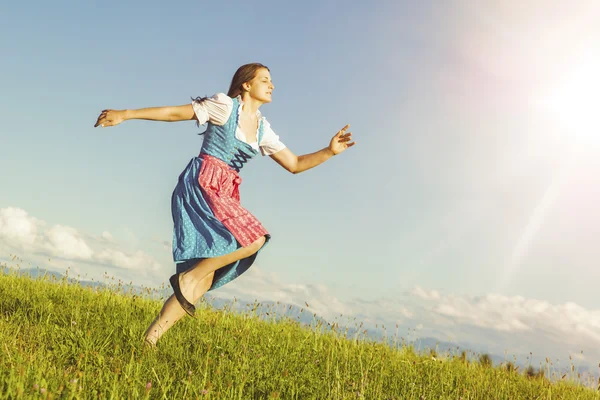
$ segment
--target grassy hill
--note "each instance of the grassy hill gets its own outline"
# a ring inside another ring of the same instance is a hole
[[[259,317],[256,312],[243,314],[225,310],[216,310],[206,303],[199,304],[196,319],[185,318],[163,336],[156,350],[146,350],[142,344],[142,334],[160,309],[162,302],[126,290],[120,283],[110,287],[83,286],[69,283],[66,279],[32,279],[10,273],[0,275],[0,398],[61,398],[272,399],[591,399],[600,399],[599,393],[577,383],[576,371],[551,383],[552,365],[547,365],[543,374],[528,374],[503,366],[492,367],[485,362],[473,362],[463,357],[419,354],[397,338],[395,347],[378,343],[325,326],[309,329],[296,320]]]

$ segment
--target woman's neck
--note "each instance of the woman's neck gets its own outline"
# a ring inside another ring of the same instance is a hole
[[[259,108],[262,104],[262,102],[254,99],[247,94],[242,96],[242,103],[243,101],[242,110],[243,112],[248,114],[248,115],[252,116],[256,115],[257,112]]]

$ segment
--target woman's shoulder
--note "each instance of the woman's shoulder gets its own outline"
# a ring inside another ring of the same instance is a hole
[[[219,92],[209,96],[194,99],[192,105],[197,116],[200,125],[209,122],[216,125],[224,125],[227,121],[231,114],[232,110],[234,107],[233,99],[226,94]]]
[[[202,103],[213,103],[229,105],[233,104],[234,99],[233,99],[226,94],[222,92],[218,92],[210,96],[203,96],[205,97],[200,96],[193,98],[194,102],[199,104]]]
[[[216,102],[230,105],[233,104],[233,99],[226,94],[221,92],[217,92],[219,93],[216,93],[212,96],[209,98],[213,101]]]

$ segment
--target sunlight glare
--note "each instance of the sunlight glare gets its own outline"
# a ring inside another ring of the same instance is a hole
[[[547,110],[551,112],[565,131],[581,144],[600,144],[599,102],[600,90],[600,55],[589,56],[569,72],[563,81],[559,83],[545,100],[544,105]]]

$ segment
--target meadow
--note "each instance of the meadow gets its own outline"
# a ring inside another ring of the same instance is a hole
[[[134,398],[165,399],[487,399],[600,399],[599,392],[578,381],[577,370],[557,376],[551,364],[523,371],[510,362],[493,365],[485,355],[471,357],[461,354],[418,353],[400,337],[394,337],[391,345],[366,339],[360,333],[350,334],[335,325],[319,324],[308,328],[293,319],[213,308],[206,300],[199,303],[196,318],[184,318],[160,340],[155,350],[144,347],[142,338],[145,330],[162,306],[162,300],[153,296],[151,288],[144,294],[130,290],[118,281],[103,287],[85,287],[65,278],[32,278],[9,271],[0,275],[0,398],[69,399],[79,398],[112,399]]]

